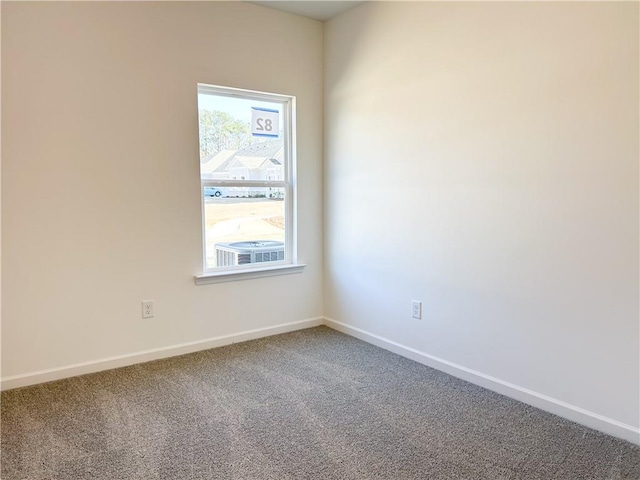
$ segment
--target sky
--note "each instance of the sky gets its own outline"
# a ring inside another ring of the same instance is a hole
[[[282,115],[282,105],[278,103],[251,100],[234,97],[228,97],[209,94],[198,94],[198,109],[216,110],[226,112],[238,120],[248,123],[251,123],[251,107],[268,108],[278,110]]]

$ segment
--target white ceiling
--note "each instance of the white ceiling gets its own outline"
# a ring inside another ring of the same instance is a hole
[[[333,17],[345,11],[346,11],[363,2],[364,1],[309,1],[305,0],[293,1],[283,1],[259,0],[248,2],[255,4],[308,17],[314,19],[322,21],[328,20]]]

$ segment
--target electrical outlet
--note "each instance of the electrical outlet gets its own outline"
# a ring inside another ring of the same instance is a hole
[[[142,303],[142,318],[153,318],[154,316],[154,301],[152,300],[143,300]]]
[[[422,317],[422,301],[412,300],[412,317],[416,319],[421,319]]]

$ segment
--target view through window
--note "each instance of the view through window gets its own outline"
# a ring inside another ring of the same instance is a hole
[[[198,89],[201,188],[203,207],[204,271],[225,269],[230,270],[262,267],[293,262],[294,239],[293,224],[293,159],[292,142],[294,97],[199,84]]]

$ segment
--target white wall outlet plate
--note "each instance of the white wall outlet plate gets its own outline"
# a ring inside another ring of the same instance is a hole
[[[412,300],[412,317],[416,319],[421,319],[422,317],[422,301]]]
[[[154,301],[152,300],[143,300],[142,303],[142,318],[153,318],[154,316]]]

